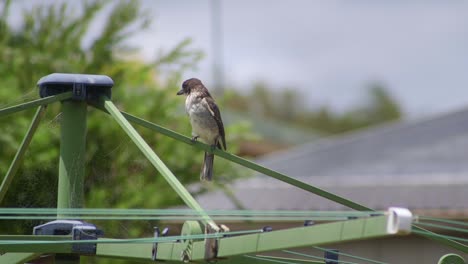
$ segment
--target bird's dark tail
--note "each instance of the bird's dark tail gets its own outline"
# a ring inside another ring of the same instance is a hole
[[[202,169],[200,176],[200,179],[203,181],[211,181],[212,179],[213,173],[214,155],[215,154],[212,154],[205,152],[204,161]]]

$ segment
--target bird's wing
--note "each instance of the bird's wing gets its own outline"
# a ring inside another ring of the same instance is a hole
[[[217,124],[221,138],[222,143],[224,150],[228,149],[226,147],[225,135],[224,126],[222,121],[220,112],[218,107],[214,101],[211,97],[205,97],[202,101],[203,105],[208,109],[215,120]]]

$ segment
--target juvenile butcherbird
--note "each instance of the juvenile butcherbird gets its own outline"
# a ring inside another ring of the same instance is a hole
[[[192,140],[195,141],[200,138],[204,142],[212,146],[212,148],[218,148],[226,150],[225,132],[219,109],[209,92],[199,79],[192,78],[183,82],[181,90],[176,94],[179,95],[186,94],[185,109],[189,117],[192,128]],[[200,177],[201,180],[212,181],[213,169],[214,155],[207,152],[205,152],[204,161]]]

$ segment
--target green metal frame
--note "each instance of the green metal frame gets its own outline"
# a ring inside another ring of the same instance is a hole
[[[39,124],[41,120],[44,115],[46,108],[46,106],[42,105],[38,107],[38,108],[29,127],[27,132],[24,137],[7,172],[3,179],[2,183],[0,187],[0,203],[6,194],[6,192],[22,161],[25,153]]]
[[[277,179],[284,182],[327,199],[359,211],[373,211],[375,210],[359,204],[352,201],[303,182],[280,173],[235,155],[219,149],[212,150],[210,146],[198,141],[194,142],[189,138],[169,129],[163,127],[150,122],[127,113],[123,112],[122,113],[129,121],[167,136],[195,147],[202,150],[214,153],[216,155],[230,161]],[[420,234],[427,238],[446,245],[468,254],[468,248],[466,245],[450,239],[433,236],[428,236],[425,234]],[[431,232],[414,224],[413,229],[422,231]],[[103,107],[95,106],[102,110]]]
[[[387,213],[386,215],[308,226],[268,232],[260,232],[252,234],[217,238],[218,244],[218,258],[225,258],[238,255],[253,254],[287,248],[323,245],[338,242],[354,241],[396,235],[388,230],[388,226],[393,221]],[[59,253],[68,254],[72,253],[71,243],[97,243],[96,257],[104,257],[123,258],[136,261],[144,261],[152,259],[153,242],[158,242],[158,238],[144,240],[140,243],[115,241],[114,243],[108,239],[102,239],[86,241],[70,241],[70,236],[0,236],[0,252],[35,253],[46,252],[55,254]],[[157,260],[166,261],[181,261],[183,256],[181,253],[185,253],[186,260],[197,261],[205,259],[205,241],[201,239],[194,239],[193,241],[169,242],[161,242],[157,243]],[[34,243],[26,244],[17,242],[22,240],[34,240],[41,243]],[[65,240],[69,242],[64,244],[55,242]],[[177,240],[170,237],[165,237],[165,240]],[[0,255],[0,260],[4,259]],[[102,241],[107,243],[98,243]]]
[[[101,103],[69,100],[72,96],[72,92],[66,92],[57,95],[39,99],[0,110],[0,117],[35,107],[39,107],[0,188],[0,201],[4,196],[44,113],[46,104],[62,101],[62,123],[59,174],[58,208],[80,208],[83,204],[83,193],[87,105],[90,104],[110,114],[153,165],[190,208],[196,210],[203,219],[199,222],[193,222],[194,226],[200,225],[195,232],[208,234],[204,239],[189,239],[179,242],[160,241],[156,238],[142,243],[122,243],[118,241],[98,240],[96,256],[121,258],[137,260],[151,260],[153,245],[157,250],[157,259],[167,261],[196,260],[231,257],[237,259],[239,255],[249,254],[286,248],[317,245],[395,235],[387,230],[390,220],[389,215],[377,216],[372,217],[283,230],[230,237],[224,237],[215,223],[132,126],[129,122],[142,126],[223,158],[249,168],[353,209],[363,211],[372,211],[370,208],[254,163],[245,159],[218,149],[214,150],[209,146],[200,142],[193,142],[190,138],[127,113],[119,111],[109,98],[102,97]],[[67,236],[0,236],[0,252],[9,252],[0,256],[1,263],[17,263],[35,258],[42,253],[72,254],[72,243],[93,243],[92,241],[56,242],[71,238]],[[431,238],[466,253],[468,249],[465,245],[442,237]],[[35,240],[40,243],[25,244],[13,242],[23,240]],[[413,230],[424,230],[419,227],[413,225]],[[216,246],[216,253],[210,252]],[[71,263],[78,263],[75,258]],[[191,220],[185,223],[190,226]],[[58,214],[58,218],[66,217]],[[208,236],[215,233],[216,237]]]
[[[389,216],[378,216],[368,218],[328,223],[305,227],[292,228],[283,230],[238,236],[233,237],[219,238],[219,244],[218,257],[221,258],[276,250],[285,248],[286,247],[291,248],[318,245],[323,245],[338,242],[353,241],[394,235],[387,232]],[[165,260],[181,260],[180,252],[186,249],[183,243],[165,243],[163,244],[158,244],[158,259]],[[195,241],[192,245],[190,260],[194,261],[203,259],[204,241]]]
[[[76,101],[64,101],[62,104],[61,131],[61,135],[58,188],[57,208],[79,208],[83,207],[85,163],[85,155],[87,119],[87,103]]]
[[[443,256],[442,256],[439,261],[438,264],[464,264],[465,262],[464,258],[462,256],[455,254],[447,254]]]
[[[43,252],[52,253],[72,253],[72,244],[58,243],[53,242],[70,240],[70,236],[62,236],[58,235],[50,236],[40,235],[42,236],[28,235],[0,235],[0,252],[35,253],[39,253]],[[18,243],[22,241],[29,241],[40,242],[38,243],[29,243],[31,244]],[[51,242],[49,244],[45,243],[39,243],[43,241]],[[6,240],[9,243],[5,243]],[[0,260],[2,260],[1,256]],[[3,261],[0,263],[4,263]]]
[[[0,110],[0,118],[11,114],[14,113],[32,108],[43,105],[47,105],[52,103],[69,99],[72,97],[72,92],[66,92],[60,94],[43,98],[31,101],[31,102],[24,103],[10,107],[6,108]]]
[[[121,114],[131,122],[147,128],[167,136],[205,151],[213,153],[218,156],[230,161],[251,169],[279,180],[304,190],[315,194],[353,209],[363,211],[373,211],[369,208],[339,196],[293,178],[250,161],[217,148],[213,150],[210,146],[198,141],[192,141],[191,139],[176,132],[150,122],[127,113],[123,112]]]
[[[1,259],[2,263],[25,263],[32,260],[36,259],[42,255],[44,253],[6,253],[0,256],[0,261]]]
[[[151,163],[161,174],[189,207],[200,213],[203,218],[203,222],[210,225],[213,229],[217,230],[219,229],[198,203],[163,162],[161,160],[138,133],[130,124],[110,100],[106,98],[104,100],[104,107],[133,141]]]

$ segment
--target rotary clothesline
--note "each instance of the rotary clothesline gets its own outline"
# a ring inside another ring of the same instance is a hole
[[[150,238],[128,239],[110,239],[88,240],[61,240],[57,241],[43,240],[16,240],[12,239],[0,240],[0,244],[69,244],[92,243],[155,243],[182,240],[198,239],[215,238],[256,233],[264,232],[263,229],[256,229],[252,230],[236,231],[228,232],[224,232],[209,234],[185,235],[177,236],[173,236]],[[467,238],[439,234],[431,231],[427,231],[413,230],[412,232],[416,234],[421,234],[433,237],[444,238],[462,242],[468,242]]]
[[[281,214],[277,212],[260,214],[255,214],[249,211],[237,214],[217,213],[203,211],[199,206],[175,179],[175,177],[150,149],[141,137],[131,126],[128,121],[132,122],[203,150],[208,150],[208,146],[197,142],[193,143],[190,139],[175,132],[118,110],[106,95],[100,104],[94,106],[111,114],[153,164],[163,175],[189,206],[198,210],[193,210],[193,214],[170,214],[169,212],[160,214],[135,212],[129,214],[119,213],[101,212],[89,213],[69,212],[57,210],[40,213],[14,211],[0,213],[0,219],[38,219],[66,219],[67,217],[83,219],[120,220],[187,220],[192,219],[203,220],[210,225],[214,224],[209,215],[218,220],[253,220],[270,221],[277,220],[282,221],[305,220],[326,221],[347,220],[356,218],[382,215],[382,212],[369,212],[371,209],[344,198],[264,167],[226,152],[214,150],[214,154],[302,189],[318,195],[356,210],[362,210],[365,214],[357,215],[351,215],[347,212],[330,215],[323,214],[319,215],[307,212],[309,214]],[[11,243],[33,245],[43,244],[116,243],[153,243],[186,240],[214,238],[221,238],[227,236],[237,236],[260,232],[264,230],[249,230],[245,231],[223,232],[212,234],[203,234],[137,239],[114,239],[49,241],[39,240],[15,240],[7,237],[1,243]],[[468,242],[468,240],[460,237],[440,235],[413,225],[414,233],[430,237],[466,252],[466,246],[454,241]],[[0,111],[0,116],[41,105],[45,105],[49,103],[70,98],[70,92],[61,94],[12,107]],[[443,227],[447,230],[458,231],[453,228],[463,230],[462,228],[447,226],[440,224],[424,223],[428,226],[439,228]],[[16,156],[12,164],[16,165],[20,160]],[[339,261],[338,263],[355,263]],[[414,223],[421,224],[421,220]],[[446,241],[440,241],[442,237]],[[310,259],[316,257],[310,255]]]
[[[149,220],[172,221],[203,220],[203,218],[196,210],[186,209],[97,209],[69,208],[65,209],[47,208],[0,208],[0,220],[42,220],[63,219],[68,218],[72,219],[91,220]],[[205,211],[211,218],[222,221],[333,221],[339,221],[382,215],[386,212],[344,211],[292,211],[270,210],[209,210]],[[461,221],[440,218],[420,216],[415,216],[413,222],[418,225],[440,230],[454,231],[464,233],[468,233],[468,223]],[[462,242],[468,242],[467,238],[437,234],[432,231],[413,230],[414,233],[435,237],[451,239]]]

